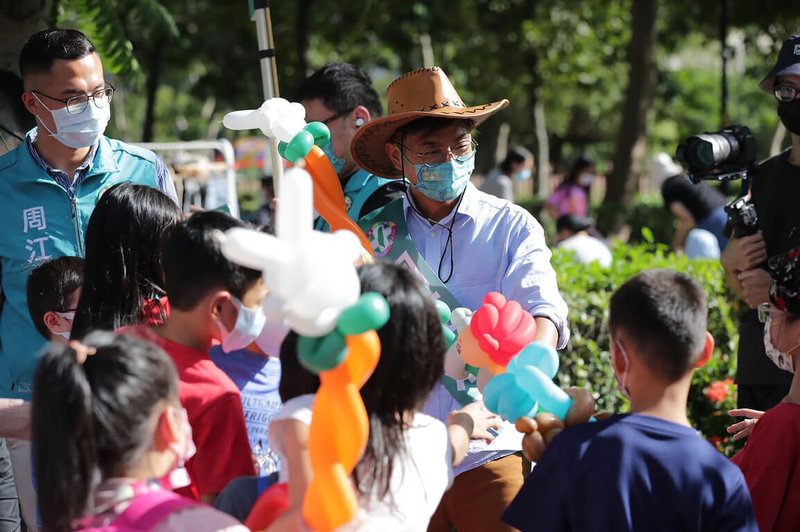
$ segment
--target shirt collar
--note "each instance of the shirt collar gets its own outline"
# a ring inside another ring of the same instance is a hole
[[[475,220],[477,215],[477,190],[473,184],[469,182],[464,192],[464,196],[460,204],[458,205],[457,212],[452,211],[444,218],[437,223],[444,225],[449,224],[455,214],[459,220],[464,219]],[[413,212],[415,216],[428,220],[416,212],[419,209],[413,199],[412,194],[409,192],[404,195],[403,204],[405,216],[408,220],[409,212]]]
[[[39,166],[49,173],[59,170],[52,167],[47,162],[40,154],[35,146],[35,142],[38,137],[38,127],[34,127],[28,134],[26,138],[27,142],[28,148],[33,158]],[[93,145],[83,162],[76,168],[76,172],[85,170],[91,166],[98,151],[98,141]]]

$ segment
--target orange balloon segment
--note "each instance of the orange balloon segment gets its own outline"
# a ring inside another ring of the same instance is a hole
[[[369,432],[369,421],[359,390],[375,369],[380,355],[380,341],[376,331],[368,331],[362,334],[347,336],[348,353],[344,362],[335,368],[320,374],[321,383],[313,408],[312,421],[309,431],[309,452],[313,474],[303,502],[303,516],[312,530],[331,531],[347,523],[356,517],[358,509],[357,498],[350,477],[366,446]]]
[[[329,225],[332,232],[342,229],[350,230],[360,239],[362,247],[373,257],[372,248],[366,236],[359,226],[347,215],[347,209],[345,199],[339,179],[329,160],[321,149],[316,144],[305,158],[306,169],[311,176],[314,184],[313,200],[315,209]]]

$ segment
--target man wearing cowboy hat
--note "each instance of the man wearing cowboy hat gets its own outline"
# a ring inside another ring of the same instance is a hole
[[[562,348],[568,340],[567,307],[560,295],[541,226],[526,210],[478,190],[468,181],[474,168],[476,144],[470,133],[479,123],[508,105],[507,100],[467,108],[442,69],[435,67],[409,72],[393,82],[387,90],[388,116],[367,122],[354,136],[350,151],[356,163],[367,171],[384,178],[408,180],[407,197],[392,202],[358,221],[371,240],[376,255],[415,270],[428,283],[432,294],[453,308],[460,307],[477,310],[486,294],[495,290],[518,303],[535,317],[538,339]],[[457,477],[431,520],[430,530],[451,530],[454,524],[460,531],[513,530],[500,521],[500,516],[521,487],[523,478],[520,435],[510,425],[490,444],[473,441],[468,456],[456,470]],[[423,407],[425,412],[445,421],[449,412],[480,397],[473,374],[446,375]]]
[[[800,245],[800,210],[797,203],[800,192],[800,35],[794,35],[784,42],[774,67],[759,85],[761,89],[775,97],[778,103],[777,111],[781,121],[791,135],[791,147],[783,152],[760,163],[758,172],[751,181],[751,195],[758,217],[759,233],[737,239],[732,236],[720,257],[729,285],[751,307],[742,316],[739,329],[740,334],[737,371],[738,407],[766,410],[776,405],[788,392],[791,381],[791,375],[778,369],[766,359],[763,338],[763,325],[759,322],[756,310],[760,304],[769,301],[770,274],[764,269],[764,260]]]

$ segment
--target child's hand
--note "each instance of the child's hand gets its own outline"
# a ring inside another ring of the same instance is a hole
[[[463,427],[471,439],[482,439],[489,442],[495,437],[488,429],[497,429],[499,425],[498,417],[487,409],[482,401],[475,401],[459,410],[451,412],[448,416],[448,425],[459,425]]]
[[[733,440],[736,441],[748,437],[755,426],[759,418],[763,415],[763,411],[748,409],[733,409],[728,412],[730,416],[738,416],[747,418],[728,427],[727,432],[733,435]]]

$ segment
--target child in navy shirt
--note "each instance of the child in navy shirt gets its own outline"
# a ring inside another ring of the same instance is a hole
[[[611,298],[610,316],[612,364],[621,393],[630,400],[630,414],[615,415],[603,421],[569,427],[555,437],[503,517],[503,521],[524,531],[574,530],[609,531],[644,530],[758,530],[745,481],[740,471],[691,428],[685,409],[694,368],[708,362],[713,350],[713,337],[706,331],[707,317],[706,298],[700,286],[687,275],[669,270],[650,270],[637,275],[621,286]]]

